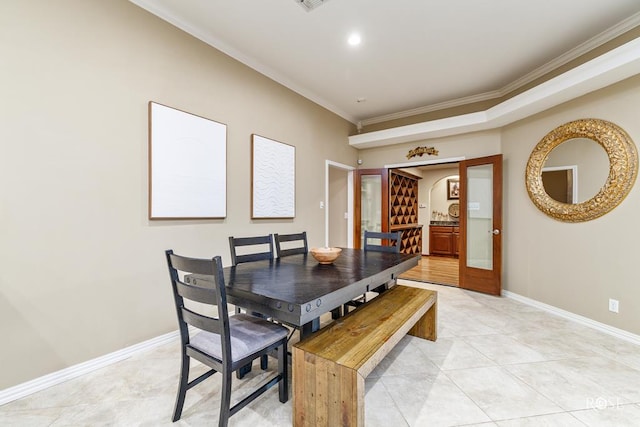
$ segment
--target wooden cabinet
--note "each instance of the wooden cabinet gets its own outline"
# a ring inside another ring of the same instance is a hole
[[[398,227],[393,227],[391,231],[402,231],[400,250],[401,253],[416,254],[422,254],[422,227],[424,226],[418,224],[418,225]]]
[[[389,227],[390,231],[402,231],[401,252],[411,254],[422,254],[422,225],[418,224],[418,180],[420,178],[401,171],[391,171],[389,178]]]
[[[460,243],[459,234],[459,228],[460,227],[457,226],[453,227],[452,235],[453,255],[456,257],[460,256],[459,255],[459,247]]]
[[[455,256],[456,258],[459,254],[459,226],[455,225],[439,225],[435,226],[433,225],[429,227],[430,231],[429,238],[429,251],[430,255]]]

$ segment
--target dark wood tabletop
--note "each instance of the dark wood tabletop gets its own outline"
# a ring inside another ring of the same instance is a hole
[[[337,260],[328,265],[319,264],[311,254],[288,256],[271,261],[261,261],[241,264],[224,269],[228,301],[239,306],[274,318],[309,331],[317,329],[318,318],[323,314],[340,307],[346,302],[396,277],[403,272],[417,265],[419,256],[413,255],[367,251],[345,248]]]

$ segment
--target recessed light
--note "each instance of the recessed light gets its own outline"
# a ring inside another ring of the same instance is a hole
[[[348,38],[348,44],[352,46],[356,46],[360,44],[361,42],[361,36],[357,33],[352,33]]]
[[[356,99],[357,104],[358,103],[362,103],[366,101],[366,98],[362,97],[360,97]]]

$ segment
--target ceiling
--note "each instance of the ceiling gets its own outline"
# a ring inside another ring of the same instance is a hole
[[[518,88],[640,24],[640,0],[546,0],[542,1],[484,0],[315,0],[321,4],[310,12],[297,0],[129,0],[145,9],[348,120],[355,124],[370,123],[498,97]],[[350,46],[346,40],[354,30],[361,34],[362,41],[359,46]]]

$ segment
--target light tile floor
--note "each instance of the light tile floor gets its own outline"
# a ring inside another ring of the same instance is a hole
[[[434,289],[439,292],[438,321],[438,341],[432,342],[408,336],[387,356],[366,380],[366,426],[560,426],[640,426],[640,347],[509,299],[489,296],[449,287],[400,281],[407,284]],[[179,344],[175,342],[0,407],[0,426],[169,426],[174,402],[179,364]],[[278,403],[277,387],[273,389],[231,418],[230,426],[285,426],[291,424],[291,400],[285,404]],[[217,425],[219,376],[215,376],[188,392],[183,417],[175,426]],[[242,382],[234,380],[235,400],[266,374],[255,368]]]

